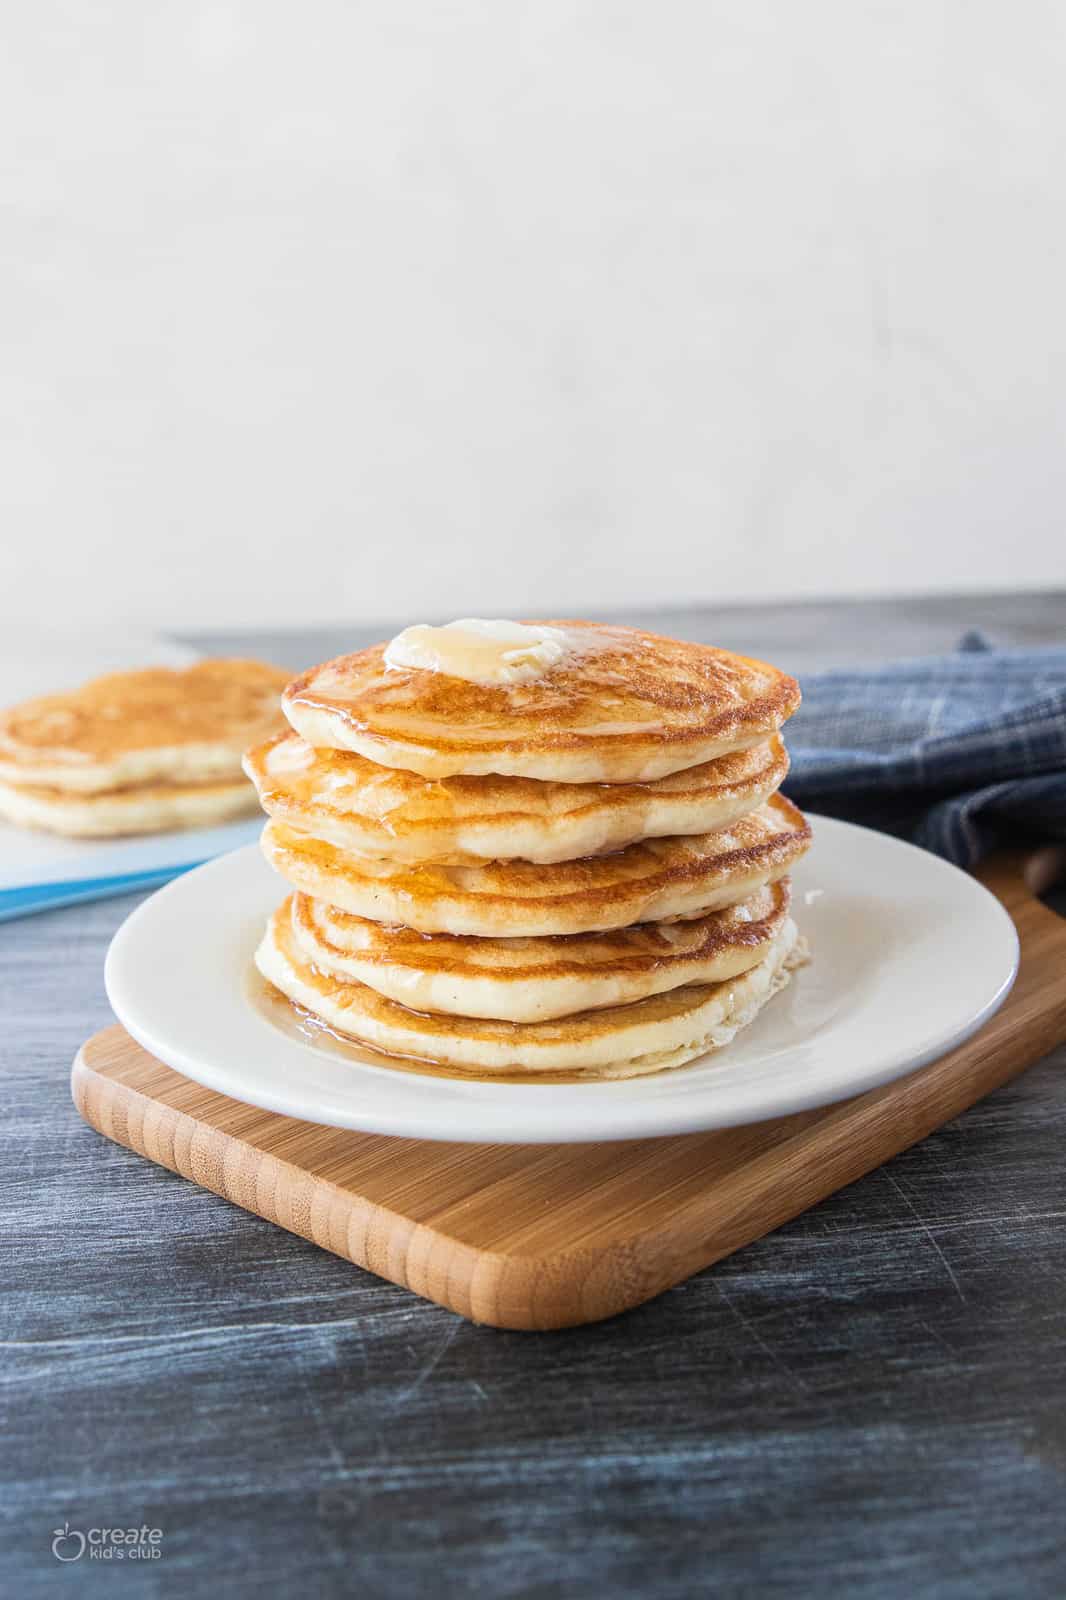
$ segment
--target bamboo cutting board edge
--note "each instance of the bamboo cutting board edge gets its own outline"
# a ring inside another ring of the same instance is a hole
[[[478,1322],[516,1329],[551,1329],[595,1321],[637,1305],[773,1229],[924,1137],[1046,1054],[1066,1033],[1066,924],[1034,897],[1053,864],[1016,856],[996,860],[979,874],[1013,915],[1021,941],[1020,976],[1003,1007],[978,1034],[944,1057],[907,1077],[845,1102],[742,1128],[605,1145],[522,1146],[448,1145],[356,1133],[296,1121],[219,1096],[157,1062],[116,1025],[87,1040],[74,1061],[71,1092],[82,1118],[106,1136],[324,1248]]]

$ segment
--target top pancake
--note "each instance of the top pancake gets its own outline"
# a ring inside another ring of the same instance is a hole
[[[160,782],[201,783],[240,776],[242,751],[249,743],[264,739],[283,725],[278,700],[288,676],[283,670],[252,659],[203,660],[185,669],[152,668],[112,674],[93,680],[78,690],[25,701],[0,714],[0,781],[87,793]]]
[[[709,646],[676,641],[628,627],[565,620],[548,625],[565,633],[567,654],[531,682],[483,684],[421,668],[386,667],[383,644],[333,660],[296,678],[282,699],[288,722],[314,747],[353,751],[383,766],[406,769],[430,778],[493,773],[571,783],[649,781],[767,740],[798,707],[800,696],[796,681],[764,663]]]
[[[619,849],[643,838],[705,833],[726,826],[759,806],[784,782],[789,760],[778,738],[648,783],[566,784],[495,775],[459,776],[434,781],[407,771],[381,766],[351,752],[315,749],[290,732],[245,753],[244,769],[257,786],[263,807],[274,819],[361,856],[413,863],[457,864],[514,858],[548,864]]]

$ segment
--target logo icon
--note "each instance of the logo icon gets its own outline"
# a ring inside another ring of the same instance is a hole
[[[83,1554],[86,1546],[85,1535],[79,1531],[70,1529],[68,1521],[63,1526],[53,1530],[52,1551],[55,1558],[63,1562],[77,1561]]]

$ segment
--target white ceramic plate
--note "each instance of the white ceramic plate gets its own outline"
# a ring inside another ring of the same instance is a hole
[[[815,817],[815,845],[794,876],[796,918],[811,943],[814,959],[728,1049],[662,1075],[598,1084],[522,1084],[437,1077],[338,1055],[283,1030],[256,1006],[248,980],[252,955],[268,913],[286,891],[253,845],[211,862],[164,887],[132,913],[111,943],[105,981],[112,1006],[125,1027],[152,1054],[190,1078],[239,1100],[310,1121],[380,1133],[450,1141],[577,1142],[684,1133],[741,1124],[839,1100],[906,1074],[961,1042],[993,1014],[1010,991],[1019,954],[1013,923],[998,901],[971,877],[913,846],[853,825]]]

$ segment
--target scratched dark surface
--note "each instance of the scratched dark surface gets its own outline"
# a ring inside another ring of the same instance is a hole
[[[1,1184],[3,1188],[1,1588],[5,1594],[341,1595],[664,1596],[1062,1597],[1066,1590],[1066,1251],[1064,1050],[875,1174],[652,1304],[607,1324],[556,1335],[513,1334],[477,1328],[304,1243],[98,1137],[70,1106],[66,1072],[80,1040],[110,1019],[100,976],[107,941],[138,897],[42,915],[0,928],[3,979]],[[1004,642],[1062,637],[1062,597],[985,598],[679,615],[660,624],[769,655],[800,670],[825,662],[945,647],[976,621]],[[148,1525],[163,1529],[157,1562],[60,1562],[50,1552],[54,1528]],[[254,646],[296,666],[367,634],[336,629],[312,638],[263,637]]]

